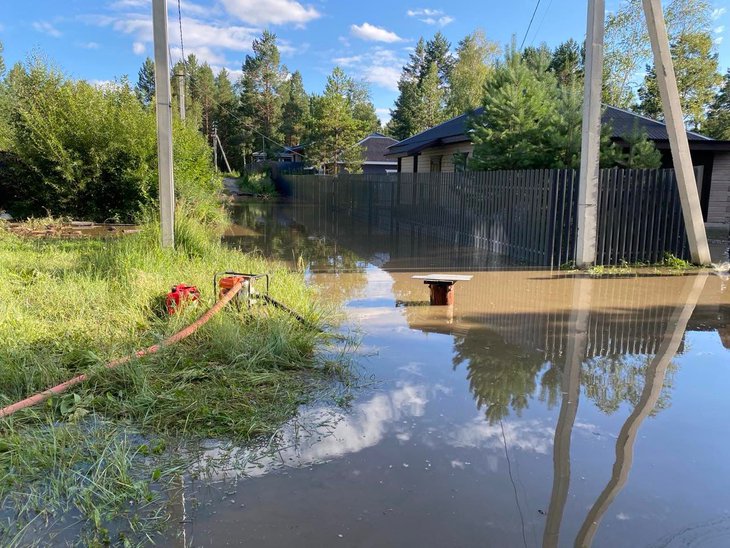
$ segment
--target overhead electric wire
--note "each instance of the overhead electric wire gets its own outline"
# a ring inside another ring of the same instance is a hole
[[[543,24],[544,24],[546,18],[548,13],[549,12],[553,2],[553,0],[550,0],[545,10],[542,18],[536,30],[530,43],[531,47],[533,45],[535,40],[539,34]]]
[[[184,71],[186,72],[187,67],[185,57],[184,43],[183,36],[183,29],[181,9],[181,0],[177,0],[178,10],[179,28],[181,51],[181,55]]]
[[[521,51],[523,48],[535,18],[537,12],[541,2],[541,0],[537,0],[537,2],[526,31],[523,39],[519,49]]]

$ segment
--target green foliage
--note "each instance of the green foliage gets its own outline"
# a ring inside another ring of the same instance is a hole
[[[155,66],[153,60],[148,57],[145,60],[138,73],[138,81],[135,87],[135,93],[140,102],[145,106],[149,106],[153,104],[155,95]]]
[[[277,195],[276,187],[269,174],[264,172],[257,173],[255,172],[245,172],[237,181],[238,187],[242,192],[264,197],[271,197]]]
[[[369,128],[367,122],[356,118],[356,108],[363,100],[363,88],[336,66],[332,73],[328,78],[324,94],[312,98],[312,117],[309,134],[311,142],[307,150],[307,157],[327,173],[337,174],[343,168],[352,173],[357,172],[362,162],[362,149],[355,144],[368,134]]]
[[[702,130],[707,114],[707,107],[713,100],[714,90],[721,82],[721,77],[718,72],[718,54],[714,51],[714,45],[710,31],[698,33],[681,33],[671,45],[672,56],[680,97],[680,101],[686,124],[696,130]],[[647,66],[647,72],[643,84],[638,91],[640,102],[638,106],[639,112],[656,119],[663,119],[663,109],[656,76],[653,66]]]
[[[284,144],[288,146],[295,146],[301,144],[307,126],[309,115],[309,99],[303,85],[302,76],[299,71],[295,71],[289,80],[284,84],[282,93],[283,101],[282,131],[284,139]]]
[[[557,87],[549,74],[539,77],[528,65],[513,43],[503,62],[499,63],[485,84],[483,116],[471,119],[472,139],[475,145],[471,168],[477,170],[510,169],[520,169],[550,166],[553,161],[550,152],[548,131],[552,126],[555,110]],[[552,85],[544,85],[546,81]]]
[[[622,162],[623,167],[632,168],[657,168],[661,166],[661,154],[656,148],[653,142],[648,139],[646,132],[638,127],[638,123],[635,123],[633,130],[623,138],[626,145],[625,157]]]
[[[578,77],[560,85],[553,71],[548,68],[547,57],[536,50],[532,60],[516,51],[514,47],[488,77],[485,86],[484,113],[469,122],[475,147],[470,167],[475,170],[559,168],[577,169],[580,165],[583,90]],[[601,167],[619,166],[651,168],[660,166],[661,157],[654,144],[642,133],[637,130],[623,137],[623,143],[613,142],[611,126],[603,125],[601,137]]]
[[[9,151],[12,155],[5,158],[12,169],[0,173],[0,191],[5,207],[17,216],[48,213],[96,220],[112,218],[124,221],[134,220],[144,207],[154,203],[157,196],[156,124],[153,110],[142,106],[126,80],[101,89],[82,81],[72,81],[37,58],[24,65],[16,65],[8,76],[2,91],[3,101],[12,106],[7,116],[9,128]],[[178,195],[214,210],[216,185],[210,160],[210,150],[195,129],[176,125],[174,139],[176,148],[175,163]]]
[[[715,139],[730,140],[730,70],[729,68],[724,77],[722,85],[719,89],[710,107],[708,114],[707,122],[704,128],[704,132]]]
[[[409,62],[404,66],[398,85],[400,94],[391,113],[392,118],[387,132],[399,140],[409,137],[445,120],[447,115],[445,110],[449,84],[454,62],[449,52],[450,44],[440,31],[427,43],[421,37],[410,57]]]
[[[684,270],[692,268],[693,266],[689,261],[676,257],[671,253],[667,252],[664,254],[664,258],[661,265],[677,270]]]
[[[617,9],[607,15],[605,40],[603,102],[608,105],[629,109],[635,102],[635,83],[633,79],[641,67],[652,59],[649,37],[641,0],[623,0]],[[674,43],[680,34],[707,33],[711,26],[713,6],[709,0],[670,0],[665,6],[664,12],[670,43]]]
[[[282,102],[280,91],[286,77],[286,71],[280,64],[280,55],[276,42],[276,35],[265,30],[260,39],[255,39],[252,45],[253,55],[247,55],[242,67],[243,75],[241,80],[240,111],[247,127],[242,128],[248,135],[246,145],[249,150],[262,150],[269,157],[273,157],[277,149],[273,142],[281,142]],[[251,132],[250,127],[256,128],[256,132]]]
[[[263,306],[239,313],[233,307],[226,309],[188,339],[153,356],[134,361],[115,370],[102,369],[101,364],[162,340],[190,323],[216,299],[211,292],[211,273],[229,270],[272,273],[271,293],[317,326],[330,311],[320,308],[300,273],[290,271],[284,265],[224,247],[209,224],[201,223],[195,210],[184,207],[177,210],[175,232],[178,245],[174,251],[159,249],[159,223],[152,215],[139,234],[101,240],[31,240],[0,230],[0,278],[4,281],[0,315],[0,407],[86,371],[89,381],[39,407],[0,420],[0,501],[5,511],[18,511],[14,525],[21,526],[40,512],[50,524],[67,515],[70,506],[92,531],[99,532],[120,517],[123,531],[140,532],[133,522],[146,512],[159,513],[159,522],[147,523],[150,528],[162,527],[167,517],[163,499],[170,482],[183,468],[184,452],[176,451],[177,445],[205,437],[241,441],[275,431],[311,393],[313,383],[327,380],[327,370],[315,367],[314,347],[323,336],[280,312]],[[160,299],[172,285],[185,281],[201,288],[201,306],[187,308],[171,318],[161,313]],[[0,528],[0,544],[9,545],[14,532]]]
[[[449,91],[446,110],[447,116],[454,117],[473,110],[481,104],[486,79],[493,66],[500,47],[496,43],[488,41],[483,31],[478,30],[468,35],[459,43],[456,54],[456,60],[453,64],[450,74],[449,83]]]
[[[582,80],[584,68],[585,49],[578,44],[575,40],[571,38],[557,46],[553,53],[549,65],[549,70],[554,73],[560,85],[569,85],[575,81]]]

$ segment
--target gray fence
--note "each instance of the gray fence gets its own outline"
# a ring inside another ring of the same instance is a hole
[[[575,251],[578,175],[575,170],[527,170],[521,171],[472,172],[455,174],[342,175],[337,177],[319,176],[287,176],[281,189],[292,196],[298,204],[317,204],[327,216],[358,224],[357,230],[367,230],[368,234],[396,234],[404,230],[416,231],[420,237],[432,238],[459,248],[476,248],[507,259],[516,264],[557,267],[573,260]],[[598,264],[617,265],[623,261],[653,263],[660,261],[666,251],[684,259],[689,255],[674,170],[637,170],[611,169],[601,171],[598,203],[599,217],[597,240]]]

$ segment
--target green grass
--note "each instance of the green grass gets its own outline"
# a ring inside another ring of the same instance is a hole
[[[260,197],[270,198],[276,196],[277,192],[274,183],[267,173],[245,173],[237,179],[237,185],[242,192],[253,194]]]
[[[312,324],[323,327],[334,311],[321,308],[299,272],[291,272],[279,264],[223,247],[216,239],[214,227],[192,220],[192,213],[178,210],[175,251],[159,250],[157,223],[146,223],[138,235],[100,240],[65,240],[23,238],[0,229],[0,407],[86,371],[92,373],[89,380],[66,395],[53,398],[41,406],[0,420],[0,544],[27,543],[22,524],[49,524],[70,514],[78,514],[87,543],[115,541],[146,532],[145,523],[162,524],[159,502],[167,484],[181,468],[179,452],[168,449],[183,441],[210,438],[242,441],[275,431],[305,401],[343,371],[318,355],[318,345],[329,338],[317,329],[307,328],[275,308],[260,306],[238,312],[230,306],[185,342],[111,371],[103,368],[103,363],[159,341],[186,326],[213,303],[212,273],[228,270],[272,274],[271,295],[297,311]],[[172,285],[183,282],[199,286],[203,302],[171,317],[164,314],[162,297]],[[146,508],[146,522],[131,509]]]

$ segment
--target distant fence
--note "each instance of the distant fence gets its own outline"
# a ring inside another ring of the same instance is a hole
[[[575,253],[578,174],[576,170],[526,170],[441,174],[347,175],[338,176],[294,175],[285,177],[283,191],[290,194],[298,204],[316,204],[331,216],[341,216],[371,234],[393,234],[405,229],[417,230],[420,235],[462,248],[473,247],[506,258],[515,263],[556,267],[572,261]],[[598,206],[597,264],[618,265],[623,261],[653,263],[660,261],[665,252],[687,259],[688,248],[674,170],[643,170],[610,169],[601,171]]]

